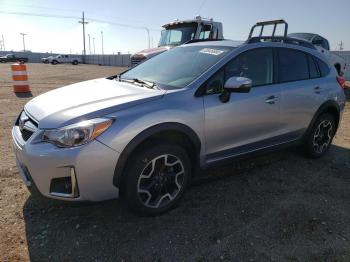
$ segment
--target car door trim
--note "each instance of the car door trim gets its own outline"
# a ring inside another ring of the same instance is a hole
[[[207,155],[206,159],[206,163],[209,164],[219,161],[233,158],[241,156],[258,151],[259,151],[288,143],[294,142],[299,140],[305,132],[306,129],[301,129],[296,131],[266,139],[259,141],[225,150],[218,152],[212,153]]]

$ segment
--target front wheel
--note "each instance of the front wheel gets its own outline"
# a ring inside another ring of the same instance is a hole
[[[336,123],[334,118],[331,114],[325,113],[318,117],[309,133],[306,137],[305,144],[305,151],[307,155],[312,158],[318,158],[324,155],[328,150],[332,142],[334,136],[336,132]]]
[[[159,143],[143,148],[136,153],[129,159],[122,190],[125,203],[131,210],[143,215],[158,215],[167,211],[174,207],[182,196],[188,184],[191,173],[191,166],[189,158],[185,150],[181,146],[170,144],[163,144]]]
[[[76,60],[71,63],[74,65],[78,65],[78,61]]]

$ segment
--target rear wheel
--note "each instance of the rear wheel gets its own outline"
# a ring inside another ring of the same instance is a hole
[[[71,63],[74,65],[78,65],[78,61],[76,60],[75,60]]]
[[[125,179],[122,190],[125,203],[131,210],[143,215],[158,215],[171,209],[176,205],[183,194],[188,184],[191,173],[191,167],[189,158],[185,150],[180,146],[172,144],[164,144],[159,143],[143,148],[133,155],[130,160],[126,170]]]
[[[58,61],[54,60],[52,62],[53,65],[57,65],[58,63]]]
[[[312,128],[306,138],[305,143],[305,150],[307,155],[312,158],[318,158],[324,155],[328,150],[331,144],[336,131],[336,125],[334,117],[330,114],[326,113],[320,116],[315,122]]]

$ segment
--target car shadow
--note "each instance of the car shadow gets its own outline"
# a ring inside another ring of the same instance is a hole
[[[312,160],[302,157],[293,150],[284,150],[259,157],[238,162],[205,172],[203,178],[188,190],[179,206],[167,213],[157,217],[140,217],[129,212],[116,200],[93,204],[74,205],[46,200],[39,200],[29,197],[23,208],[26,235],[30,260],[35,261],[86,261],[167,261],[188,260],[193,261],[224,260],[283,260],[298,261],[302,259],[311,260],[332,260],[349,256],[349,243],[334,245],[334,239],[341,236],[350,240],[349,220],[350,216],[350,171],[350,149],[333,145],[327,155],[320,159]]]

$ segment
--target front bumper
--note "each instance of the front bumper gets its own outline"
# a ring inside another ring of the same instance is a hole
[[[49,143],[33,143],[40,130],[35,133],[26,141],[23,140],[19,127],[15,125],[12,130],[12,134],[13,146],[18,169],[23,181],[29,189],[36,188],[44,196],[52,198],[70,201],[101,201],[109,199],[118,198],[119,190],[113,184],[114,171],[119,157],[119,153],[96,140],[82,146],[71,148],[59,148]],[[53,182],[64,178],[70,179],[71,192],[61,194],[53,189]]]

